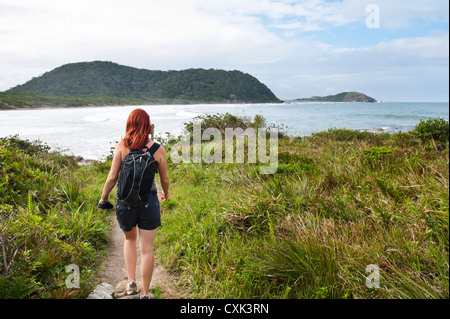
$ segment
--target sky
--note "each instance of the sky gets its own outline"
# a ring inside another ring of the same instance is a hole
[[[278,98],[285,100],[314,96],[325,96],[347,91],[358,91],[382,101],[426,102],[449,101],[449,1],[443,0],[234,0],[0,0],[0,92],[16,86],[66,63],[102,60],[150,70],[180,70],[192,68],[238,70],[253,75],[272,90]]]

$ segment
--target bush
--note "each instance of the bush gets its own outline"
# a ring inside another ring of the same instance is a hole
[[[444,143],[449,141],[449,122],[441,118],[437,118],[435,119],[429,119],[425,121],[421,120],[419,124],[415,127],[412,133],[418,138],[424,142],[426,142],[432,139],[437,142],[441,142]]]
[[[194,121],[191,121],[185,124],[185,128],[188,132],[192,134],[193,130],[193,125],[197,120],[201,125],[201,132],[203,135],[203,131],[208,128],[217,128],[221,130],[224,137],[226,128],[236,129],[237,128],[241,128],[245,131],[247,128],[260,129],[265,129],[269,132],[269,129],[273,128],[278,130],[278,137],[281,138],[285,137],[284,128],[277,126],[273,123],[268,125],[266,119],[261,115],[257,115],[252,119],[247,116],[241,116],[233,115],[229,113],[223,114],[217,114],[213,115],[209,114],[201,115],[194,118]]]
[[[0,145],[6,147],[13,147],[24,153],[29,155],[36,154],[41,154],[46,153],[50,151],[50,147],[46,144],[38,140],[34,141],[24,140],[20,139],[18,135],[12,135],[14,136],[0,138]]]

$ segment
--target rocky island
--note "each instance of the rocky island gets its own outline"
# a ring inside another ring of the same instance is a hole
[[[364,94],[357,92],[343,92],[341,93],[322,97],[318,96],[313,96],[309,98],[301,98],[290,101],[291,102],[354,102],[373,103],[377,102],[377,100]]]

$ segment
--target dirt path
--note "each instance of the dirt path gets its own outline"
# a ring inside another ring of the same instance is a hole
[[[104,262],[100,276],[100,282],[104,282],[109,283],[115,287],[127,279],[126,269],[123,254],[123,246],[125,237],[116,220],[114,211],[112,211],[113,226],[110,245],[108,248],[108,259]],[[150,288],[152,290],[159,285],[164,299],[182,299],[188,297],[178,289],[174,278],[159,264],[156,255],[155,258],[155,266]],[[136,272],[136,280],[139,284],[141,280],[140,269],[140,254],[138,249],[138,258]],[[158,190],[162,188],[158,185]],[[158,191],[159,197],[161,196],[159,191]]]

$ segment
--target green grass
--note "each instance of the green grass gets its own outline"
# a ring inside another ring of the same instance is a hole
[[[271,175],[259,175],[259,164],[174,164],[169,160],[169,174],[171,181],[171,198],[162,204],[162,225],[156,238],[156,253],[163,266],[180,279],[180,287],[195,298],[449,298],[449,191],[449,144],[445,138],[436,139],[436,126],[429,138],[422,122],[420,128],[408,133],[382,134],[338,129],[314,134],[309,138],[280,137],[278,171]],[[96,283],[98,266],[105,255],[110,225],[110,213],[97,210],[95,206],[110,166],[110,161],[79,167],[74,158],[52,152],[44,145],[12,137],[0,140],[0,233],[6,250],[0,251],[0,298],[85,298]],[[79,264],[81,272],[81,289],[67,289],[65,267],[70,264]],[[380,288],[366,288],[367,265],[378,265],[380,273]],[[168,136],[166,150],[178,140]],[[445,150],[436,149],[436,141],[443,143]]]
[[[96,278],[95,273],[103,257],[110,230],[110,221],[109,214],[97,209],[95,203],[107,172],[102,164],[80,167],[75,158],[50,151],[47,145],[37,142],[22,141],[15,136],[0,139],[0,232],[1,236],[0,281],[0,298],[84,298],[92,291]],[[67,289],[65,282],[70,273],[66,273],[66,267],[72,263],[80,267],[80,289]]]
[[[434,149],[432,140],[423,140],[411,133],[383,134],[345,130],[330,130],[305,138],[286,138],[279,141],[279,170],[273,175],[259,175],[257,164],[186,164],[170,165],[171,199],[163,205],[163,224],[157,236],[157,251],[164,266],[181,277],[183,289],[187,289],[193,298],[449,298],[448,283],[448,211],[448,141],[443,152]],[[380,288],[366,288],[366,266],[376,264],[380,271]]]

